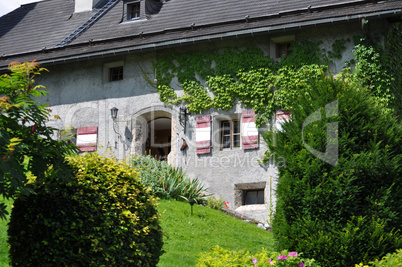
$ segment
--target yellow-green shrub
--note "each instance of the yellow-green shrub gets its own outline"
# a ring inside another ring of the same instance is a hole
[[[124,163],[117,163],[116,160],[94,154],[88,154],[84,156],[66,157],[74,175],[70,181],[62,181],[57,178],[57,174],[50,170],[48,176],[43,183],[35,182],[33,186],[36,193],[25,198],[20,198],[15,201],[10,220],[9,230],[10,256],[13,266],[155,266],[161,254],[162,242],[162,235],[158,220],[158,214],[155,208],[155,199],[149,194],[149,190],[141,183],[137,172]]]
[[[377,260],[370,263],[375,267],[401,267],[402,265],[402,249],[399,249],[395,251],[397,252],[391,253],[393,254],[389,253],[382,258],[381,260]]]

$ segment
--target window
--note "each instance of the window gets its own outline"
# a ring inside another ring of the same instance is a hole
[[[285,36],[280,36],[272,37],[270,40],[270,56],[275,59],[280,59],[280,58],[288,56],[291,52],[290,47],[291,43],[295,42],[295,35],[283,35]]]
[[[247,183],[235,184],[235,194],[234,205],[236,209],[240,207],[247,207],[247,205],[262,205],[266,204],[265,201],[265,197],[266,181],[262,181],[264,182],[257,182]]]
[[[141,18],[140,17],[140,2],[135,2],[133,3],[127,4],[127,20],[132,20]]]
[[[123,80],[123,67],[121,66],[117,67],[110,68],[110,72],[109,81],[116,81]]]
[[[259,189],[261,190],[250,190],[244,191],[243,196],[244,197],[243,201],[243,205],[249,205],[264,204],[264,189]]]
[[[227,149],[240,148],[241,139],[240,138],[240,121],[238,120],[228,120],[226,121],[222,121],[221,124],[221,148],[223,149]]]
[[[285,57],[289,55],[291,53],[290,46],[291,42],[288,42],[284,43],[277,43],[276,46],[276,57],[279,58]]]

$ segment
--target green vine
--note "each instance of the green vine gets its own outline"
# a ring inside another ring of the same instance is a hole
[[[392,92],[395,82],[395,78],[391,76],[387,66],[391,66],[386,60],[384,49],[380,46],[374,45],[369,41],[365,39],[361,39],[354,49],[355,59],[356,60],[355,69],[352,75],[353,80],[359,83],[365,87],[375,96],[377,103],[389,108],[395,106],[395,92]]]
[[[392,24],[387,34],[385,42],[385,49],[384,64],[389,74],[393,79],[391,85],[391,92],[394,96],[393,102],[393,106],[395,110],[396,116],[397,114],[401,120],[402,118],[402,41],[402,22]]]
[[[341,59],[342,57],[342,53],[346,48],[346,43],[350,42],[350,39],[344,40],[346,39],[337,39],[332,45],[332,51],[330,51],[328,52],[328,56],[331,58],[337,59]]]
[[[309,79],[322,78],[328,73],[328,65],[332,59],[340,58],[349,40],[340,39],[334,42],[332,46],[333,51],[327,52],[320,48],[321,42],[304,41],[292,43],[290,49],[292,53],[279,61],[274,61],[259,48],[233,49],[227,49],[222,51],[198,52],[177,55],[173,54],[160,58],[154,65],[157,82],[156,86],[162,102],[170,104],[186,104],[189,112],[198,113],[211,108],[226,110],[230,110],[236,102],[242,103],[245,107],[254,109],[259,116],[256,122],[257,126],[261,126],[264,122],[269,121],[274,111],[280,109],[291,109],[295,98],[302,96],[308,101],[310,92]],[[393,81],[380,61],[381,55],[365,42],[360,42],[355,49],[355,71],[351,74],[347,74],[350,79],[369,88],[381,102],[386,104],[393,101],[393,96],[390,91]],[[178,79],[184,94],[179,97],[171,86],[174,76]]]

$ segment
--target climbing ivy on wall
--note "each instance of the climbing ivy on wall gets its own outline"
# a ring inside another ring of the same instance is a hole
[[[296,43],[291,46],[293,53],[277,62],[265,55],[261,49],[255,48],[237,49],[208,52],[200,52],[178,55],[173,54],[161,59],[154,64],[157,82],[157,86],[161,101],[165,103],[174,104],[186,103],[189,112],[197,113],[212,108],[230,110],[237,101],[249,108],[253,108],[260,116],[256,123],[260,125],[266,120],[270,119],[272,113],[277,109],[286,109],[295,95],[294,89],[306,86],[306,81],[316,75],[323,75],[323,68],[318,65],[323,62],[323,55],[319,48],[320,43],[304,41],[300,43]],[[178,97],[171,85],[173,77],[177,77],[178,81],[183,89],[184,95]],[[301,67],[300,71],[295,70]]]
[[[328,66],[335,59],[339,59],[350,40],[339,39],[332,44],[332,51],[326,51],[320,48],[321,42],[304,41],[292,43],[290,48],[292,53],[279,61],[275,61],[268,56],[260,49],[253,47],[242,49],[228,49],[220,51],[200,52],[181,54],[173,54],[160,58],[154,65],[157,83],[156,84],[161,101],[168,104],[185,104],[190,112],[199,113],[210,108],[229,110],[238,102],[243,104],[246,108],[253,108],[258,116],[256,123],[259,127],[265,122],[269,121],[275,110],[281,109],[286,110],[291,108],[295,98],[300,96],[307,97],[311,89],[308,80],[323,77],[329,73]],[[389,74],[381,58],[381,52],[367,41],[361,40],[355,47],[355,59],[351,62],[355,64],[355,70],[348,74],[348,78],[370,89],[379,100],[386,106],[396,98],[391,92],[394,80]],[[171,85],[176,76],[184,95],[178,96]],[[356,36],[356,41],[362,39]]]
[[[388,32],[385,43],[385,57],[384,55],[385,64],[384,64],[389,74],[393,79],[391,82],[391,93],[394,97],[393,106],[394,106],[396,115],[398,115],[401,120],[402,118],[402,41],[402,22],[393,24]]]

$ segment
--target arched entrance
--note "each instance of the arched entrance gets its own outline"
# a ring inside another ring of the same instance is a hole
[[[171,118],[163,117],[159,117],[148,121],[147,126],[147,132],[148,134],[146,142],[145,153],[154,157],[160,160],[167,160],[167,157],[171,151],[171,145],[172,127]]]
[[[132,144],[131,153],[145,155],[150,155],[160,160],[165,160],[174,167],[176,163],[177,143],[176,132],[176,116],[173,116],[172,109],[161,106],[159,107],[151,107],[144,109],[133,115],[132,120],[132,125],[134,126],[132,129],[134,136]]]

